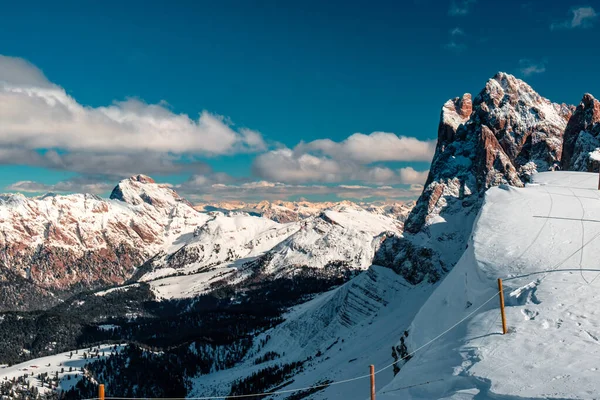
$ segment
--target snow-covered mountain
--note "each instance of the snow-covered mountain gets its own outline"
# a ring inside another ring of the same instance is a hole
[[[359,271],[367,269],[372,263],[377,245],[386,234],[397,235],[401,233],[402,224],[394,218],[370,212],[359,206],[347,203],[324,210],[320,214],[295,222],[280,224],[269,219],[242,214],[225,215],[221,213],[212,213],[212,219],[197,228],[188,240],[182,245],[176,245],[152,258],[136,275],[136,280],[149,283],[158,296],[167,298],[195,296],[219,285],[236,284],[250,278],[257,279],[291,277],[300,272],[311,271],[312,275],[330,276],[345,271]]]
[[[52,310],[76,319],[80,336],[61,333],[74,343],[130,340],[150,347],[130,350],[129,354],[147,354],[153,361],[140,364],[176,378],[178,391],[163,390],[159,395],[222,396],[285,390],[266,399],[348,399],[368,397],[368,364],[376,364],[378,398],[453,399],[591,398],[600,388],[596,385],[594,357],[598,325],[593,320],[595,272],[593,242],[600,234],[594,221],[598,218],[597,174],[559,170],[591,171],[599,166],[590,153],[598,150],[599,103],[587,94],[578,107],[553,103],[510,74],[497,73],[477,96],[466,95],[448,101],[442,108],[436,152],[424,190],[404,224],[404,207],[394,211],[387,205],[332,204],[322,208],[304,203],[260,203],[252,206],[204,205],[200,213],[169,189],[140,176],[121,183],[109,201],[93,200],[108,207],[109,221],[121,221],[128,229],[114,231],[120,235],[130,230],[134,216],[151,216],[147,226],[160,239],[146,240],[134,229],[127,244],[144,253],[122,278],[123,286],[72,298]],[[91,364],[88,373],[116,383],[122,373],[132,370],[130,357],[114,357],[106,364]],[[510,335],[498,335],[496,280],[505,277]],[[13,332],[5,326],[35,326],[37,317],[0,319],[0,334]],[[156,385],[146,387],[142,381],[135,381],[137,398],[156,394]],[[11,347],[30,346],[30,337],[10,339]],[[87,382],[76,395],[89,398],[94,384]],[[5,219],[7,226],[25,211]],[[112,326],[110,333],[100,329],[98,324]],[[46,198],[26,200],[43,205]],[[113,306],[111,317],[104,313]]]
[[[468,95],[448,101],[442,109],[438,145],[426,187],[406,223],[408,231],[400,235],[383,236],[375,251],[374,266],[341,287],[320,296],[290,312],[283,324],[264,333],[271,340],[265,345],[257,345],[237,368],[195,378],[193,395],[225,393],[246,377],[272,366],[302,361],[302,368],[283,384],[286,391],[299,387],[304,399],[368,398],[367,366],[388,367],[377,375],[380,398],[438,398],[545,398],[549,395],[570,398],[586,398],[599,389],[587,372],[559,391],[560,381],[574,375],[568,366],[575,358],[568,358],[549,385],[535,383],[527,378],[539,363],[549,366],[560,360],[560,350],[551,351],[554,358],[546,358],[543,351],[537,352],[537,365],[522,358],[536,349],[527,344],[534,330],[516,340],[522,347],[511,349],[511,358],[483,346],[492,341],[501,341],[489,329],[498,329],[497,297],[484,305],[464,326],[460,325],[438,343],[423,347],[494,295],[496,278],[548,270],[561,260],[557,253],[568,255],[583,243],[564,231],[574,224],[579,228],[588,207],[597,208],[597,196],[589,193],[586,205],[578,205],[584,192],[597,186],[598,175],[561,172],[537,173],[562,169],[563,137],[572,117],[581,119],[574,131],[596,136],[597,120],[588,94],[577,108],[553,103],[537,94],[530,86],[510,75],[499,72],[473,101]],[[536,319],[535,277],[526,277],[521,286],[507,280],[509,313],[517,321],[530,321]],[[553,216],[547,209],[557,197],[573,219],[557,231],[544,217]],[[558,329],[574,312],[541,322],[540,329]],[[573,149],[576,156],[587,160],[597,146]],[[544,340],[535,338],[536,344],[564,342],[569,336],[558,338],[555,333]],[[277,358],[268,364],[252,365],[255,359],[265,359],[267,354],[276,354]],[[508,375],[503,369],[511,360],[519,366]],[[582,315],[588,316],[593,297],[590,292]],[[557,240],[574,244],[566,249],[556,250]],[[582,351],[590,340],[580,331]],[[545,194],[555,186],[565,186],[555,194]],[[565,306],[557,300],[550,303],[550,309]],[[490,375],[502,381],[496,383],[489,380]],[[338,381],[343,384],[328,386],[324,384]],[[547,288],[551,297],[556,285]],[[573,388],[581,379],[583,388]],[[587,241],[596,237],[583,233]],[[288,398],[286,393],[271,398]],[[306,387],[325,385],[310,391]],[[483,359],[488,353],[493,361]]]
[[[562,159],[562,167],[566,170],[589,171],[598,171],[599,162],[590,158],[590,153],[600,147],[600,102],[594,98],[591,94],[585,94],[580,104],[578,105],[569,121],[564,134],[564,143]]]
[[[403,203],[391,202],[354,203],[349,201],[335,202],[279,201],[263,201],[258,203],[234,202],[203,203],[195,205],[195,209],[205,212],[218,211],[225,213],[233,211],[239,211],[271,219],[277,222],[284,223],[298,221],[302,219],[317,215],[327,209],[345,205],[357,205],[371,212],[378,213],[392,217],[404,223],[414,204],[413,202]]]
[[[203,286],[201,273],[213,282],[215,275],[233,270],[230,264],[235,261],[248,262],[259,256],[274,258],[268,262],[271,269],[288,273],[300,266],[323,267],[328,263],[362,269],[371,264],[373,253],[371,242],[375,236],[388,231],[399,233],[410,206],[391,204],[357,205],[351,202],[333,203],[260,203],[261,217],[247,208],[223,212],[218,211],[200,212],[168,186],[155,183],[150,177],[139,175],[119,182],[108,200],[91,195],[46,195],[34,199],[18,194],[1,195],[0,200],[0,245],[3,250],[0,259],[0,284],[4,287],[0,296],[0,309],[44,308],[77,291],[121,284],[131,278],[145,282],[172,275],[196,275],[195,287]],[[240,272],[234,275],[236,281],[249,274]],[[162,281],[152,286],[166,287]],[[186,296],[199,293],[192,290]]]
[[[139,175],[122,181],[116,186],[108,200],[86,194],[60,195],[49,194],[38,198],[28,198],[19,194],[0,195],[0,246],[1,250],[0,267],[4,283],[0,301],[0,308],[25,309],[41,305],[38,297],[43,296],[51,305],[57,301],[55,295],[77,289],[119,284],[131,276],[135,269],[166,244],[187,233],[206,221],[210,217],[196,211],[170,188],[156,183],[147,176]]]
[[[409,353],[434,340],[431,344],[415,354],[401,369],[391,383],[380,389],[378,399],[548,399],[595,399],[600,389],[598,378],[598,363],[600,323],[596,317],[599,249],[597,243],[600,232],[600,194],[597,189],[598,174],[563,172],[551,172],[534,176],[534,183],[522,189],[505,186],[491,189],[486,193],[484,204],[473,230],[469,246],[456,266],[423,305],[407,329],[409,333],[405,342]],[[508,335],[501,335],[496,278],[503,278],[508,328]],[[464,322],[437,339],[440,334],[468,315]]]
[[[560,165],[565,130],[573,111],[573,107],[554,103],[536,93],[529,85],[509,74],[499,73],[488,81],[484,89],[472,101],[470,93],[446,102],[442,109],[436,151],[424,191],[406,222],[406,231],[417,233],[456,202],[464,206],[478,205],[482,193],[490,187],[504,183],[519,187],[529,180],[532,173],[558,169]]]

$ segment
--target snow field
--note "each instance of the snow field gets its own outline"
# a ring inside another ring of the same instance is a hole
[[[600,310],[597,305],[600,250],[595,241],[600,235],[600,194],[597,190],[598,174],[555,172],[536,175],[534,184],[522,189],[503,187],[490,189],[473,231],[472,240],[463,257],[419,311],[411,326],[408,341],[409,351],[427,342],[453,321],[466,315],[497,291],[496,278],[504,278],[506,310],[509,333],[501,336],[498,302],[492,300],[470,319],[414,356],[390,384],[380,390],[378,398],[387,399],[478,399],[593,398],[600,390],[600,341]],[[421,382],[433,383],[401,389]]]
[[[82,374],[81,369],[87,363],[93,360],[107,358],[114,350],[115,345],[106,344],[92,347],[91,353],[89,348],[77,349],[77,355],[75,350],[71,351],[32,360],[11,366],[0,366],[0,381],[8,380],[21,377],[28,373],[27,380],[32,387],[37,387],[41,393],[51,392],[47,385],[41,386],[41,382],[37,378],[38,374],[42,374],[47,373],[50,378],[54,377],[57,372],[60,379],[59,390],[68,390],[75,385],[81,378]],[[84,353],[90,354],[95,354],[97,348],[100,356],[86,359],[83,356]],[[123,349],[124,345],[116,345],[116,352],[120,352]],[[101,356],[104,351],[105,357]],[[70,367],[73,371],[68,371]],[[64,368],[64,372],[60,371]]]

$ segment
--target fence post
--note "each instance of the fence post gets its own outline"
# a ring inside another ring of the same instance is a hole
[[[105,389],[104,384],[100,384],[98,388],[98,396],[99,400],[105,400]]]
[[[499,296],[501,313],[502,321],[503,334],[507,334],[506,318],[505,313],[504,296],[502,283],[502,279],[498,277],[498,284]]]
[[[371,396],[371,400],[375,400],[375,376],[374,365],[370,365],[370,380]]]

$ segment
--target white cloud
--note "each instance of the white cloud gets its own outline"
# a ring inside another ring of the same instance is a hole
[[[253,166],[253,171],[259,176],[266,179],[288,182],[335,182],[341,180],[341,176],[345,172],[343,167],[337,162],[331,159],[320,157],[305,153],[296,153],[290,149],[286,148],[282,148],[259,155],[254,161]]]
[[[560,22],[552,23],[550,27],[552,31],[553,30],[564,29],[587,28],[592,27],[594,23],[598,16],[594,8],[590,6],[585,6],[583,7],[572,8],[569,12],[572,16],[568,19],[564,21]]]
[[[392,133],[380,132],[375,132],[368,135],[360,133],[356,133],[341,142],[335,142],[329,139],[316,140],[309,143],[301,143],[296,147],[295,151],[316,151],[337,159],[349,160],[357,163],[366,164],[374,162],[393,161],[431,161],[435,150],[435,141],[422,141],[413,137],[398,136]]]
[[[6,187],[7,190],[12,192],[31,193],[41,194],[50,192],[57,193],[90,193],[100,195],[108,192],[116,185],[103,182],[97,182],[80,179],[76,179],[74,180],[68,180],[59,182],[55,184],[48,184],[32,181],[19,181]]]
[[[372,184],[407,183],[414,183],[417,178],[410,174],[410,170],[418,172],[411,168],[400,169],[397,173],[385,166],[373,166],[364,164],[364,160],[377,161],[387,160],[388,155],[385,151],[380,160],[374,159],[374,154],[362,155],[353,160],[345,149],[339,152],[333,150],[329,145],[336,142],[329,141],[325,151],[328,155],[318,155],[310,154],[306,151],[312,148],[323,150],[323,146],[300,145],[294,150],[284,148],[271,151],[258,156],[255,160],[253,166],[253,172],[258,176],[267,180],[291,183],[317,182],[330,183],[349,181],[358,181]]]
[[[475,0],[451,0],[450,7],[447,13],[451,16],[463,16],[467,15],[470,11],[470,6],[476,2]]]
[[[457,53],[461,53],[467,49],[467,45],[463,42],[466,35],[464,31],[460,27],[456,27],[450,30],[449,29],[449,34],[450,38],[448,43],[444,44],[444,49]]]
[[[435,141],[426,141],[384,132],[375,132],[368,135],[357,133],[340,142],[324,139],[297,145],[294,149],[282,148],[265,152],[267,147],[261,133],[250,129],[237,127],[225,117],[203,111],[196,119],[172,111],[167,103],[148,104],[136,99],[115,102],[105,107],[90,107],[80,104],[61,87],[51,82],[37,67],[20,58],[0,56],[0,164],[20,164],[75,172],[82,175],[53,185],[22,180],[5,189],[27,193],[56,192],[79,192],[104,193],[111,190],[119,179],[139,173],[164,175],[185,172],[193,174],[190,180],[178,186],[184,195],[200,196],[285,198],[300,195],[335,195],[344,198],[388,197],[409,197],[418,195],[415,188],[395,188],[389,185],[423,183],[426,173],[409,168],[394,170],[382,163],[394,162],[431,161],[435,148]],[[260,180],[252,181],[215,172],[197,157],[232,154],[241,152],[264,152],[254,159],[253,170]]]
[[[383,185],[335,184],[290,184],[265,180],[255,181],[250,181],[245,178],[235,178],[224,173],[207,173],[192,176],[185,182],[170,186],[187,199],[194,202],[239,201],[284,200],[304,198],[319,200],[326,198],[331,198],[355,200],[378,199],[391,200],[413,200],[417,198],[423,189],[422,184],[408,184],[399,186]],[[6,191],[30,194],[59,193],[90,193],[100,195],[107,195],[118,182],[109,180],[102,176],[86,176],[76,177],[52,184],[48,184],[32,181],[20,181],[6,187]],[[404,178],[408,181],[417,180],[420,173],[409,168],[413,172]],[[407,174],[402,169],[398,174]]]
[[[0,82],[9,82],[14,85],[26,87],[31,87],[50,88],[55,87],[48,80],[41,70],[40,70],[35,66],[22,58],[0,55]]]
[[[54,150],[49,150],[44,152],[18,147],[0,147],[0,165],[26,165],[75,172],[86,175],[101,175],[115,180],[142,172],[149,175],[159,174],[157,175],[174,174],[182,172],[203,173],[207,172],[211,169],[206,163],[192,158],[183,160],[178,156],[166,153],[118,153],[58,152]]]
[[[223,117],[203,110],[196,119],[184,114],[177,114],[170,110],[165,103],[148,104],[136,99],[115,102],[110,106],[93,108],[81,105],[62,88],[49,82],[41,71],[23,59],[0,56],[0,147],[20,147],[24,149],[39,149],[50,148],[68,151],[116,153],[154,152],[159,153],[216,155],[265,150],[266,146],[260,133],[246,128],[237,129]]]
[[[431,161],[435,148],[435,141],[423,141],[412,137],[398,136],[392,133],[380,132],[375,132],[369,135],[358,133],[352,135],[342,141],[338,142],[328,139],[321,139],[306,143],[301,142],[294,149],[282,148],[270,151],[256,157],[253,164],[253,171],[255,175],[266,180],[290,183],[321,182],[326,183],[355,181],[373,184],[406,183],[414,183],[414,176],[404,183],[403,178],[408,178],[408,173],[401,174],[384,165],[372,165],[378,163],[406,161]]]
[[[193,202],[232,201],[242,201],[285,200],[303,198],[312,198],[335,197],[339,199],[361,200],[370,199],[403,200],[415,200],[422,191],[422,186],[411,185],[407,187],[353,185],[324,185],[318,184],[308,185],[285,184],[280,182],[260,181],[243,183],[221,184],[211,184],[200,186],[192,185],[188,182],[175,186],[177,191]]]
[[[411,167],[406,167],[398,170],[399,178],[402,183],[411,184],[416,184],[423,185],[425,182],[430,171],[417,171]]]
[[[521,73],[526,77],[536,74],[542,73],[546,71],[546,61],[544,60],[537,62],[527,59],[519,59],[520,69]]]

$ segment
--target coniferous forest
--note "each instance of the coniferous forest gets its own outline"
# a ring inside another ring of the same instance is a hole
[[[62,398],[73,399],[95,397],[99,383],[104,383],[110,396],[127,397],[186,397],[192,377],[232,367],[247,356],[257,335],[282,322],[282,311],[316,294],[346,282],[353,274],[343,268],[326,279],[306,267],[301,273],[291,278],[264,280],[257,279],[243,290],[234,286],[215,287],[212,292],[194,298],[169,301],[157,301],[147,285],[141,284],[126,291],[113,291],[102,296],[96,296],[92,293],[82,293],[46,311],[3,313],[0,325],[0,342],[7,344],[0,349],[0,363],[11,365],[33,359],[76,349],[89,348],[86,355],[89,360],[81,372],[83,376],[68,390],[61,390],[58,376],[36,377],[37,385],[53,389],[49,394],[40,394],[38,386],[26,384],[26,374],[18,379],[1,382],[0,395],[29,398]],[[302,367],[302,363],[269,365],[244,380],[235,382],[229,395],[268,390],[280,385]],[[115,350],[101,358],[95,345],[113,343]],[[255,360],[256,365],[278,359],[279,354],[269,354]],[[116,344],[129,344],[120,351],[116,351]],[[112,329],[100,329],[108,324]]]

